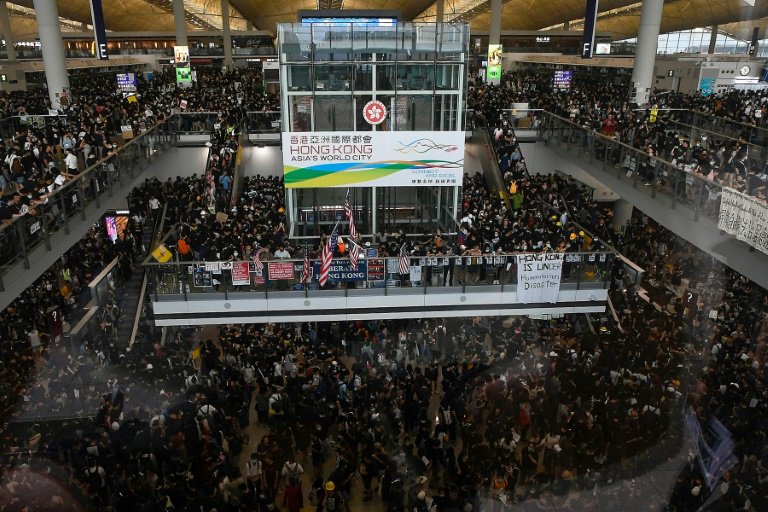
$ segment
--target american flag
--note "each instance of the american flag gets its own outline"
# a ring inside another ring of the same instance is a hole
[[[345,213],[347,219],[352,219],[351,195],[349,187],[346,192],[344,207]]]
[[[338,237],[338,222],[335,226],[327,243],[322,247],[321,262],[319,281],[320,286],[325,286],[328,280],[334,252]]]
[[[304,254],[303,271],[301,281],[301,283],[305,285],[309,282],[310,274],[310,266],[309,253],[307,248],[305,246]]]
[[[351,199],[350,190],[348,187],[346,194],[344,208],[347,219],[349,223],[349,240],[350,246],[349,257],[353,269],[357,270],[359,256],[360,254],[360,247],[357,243],[357,233],[351,205]]]
[[[401,247],[400,251],[399,262],[399,274],[409,274],[409,259],[406,250],[406,244],[404,243]]]
[[[264,266],[263,262],[261,261],[261,257],[264,253],[268,252],[266,248],[262,247],[260,247],[255,253],[252,258],[255,264],[256,269],[260,271],[263,270]]]
[[[350,247],[349,254],[349,258],[353,269],[357,270],[358,266],[358,262],[360,254],[360,247],[354,239],[350,235],[349,240]]]

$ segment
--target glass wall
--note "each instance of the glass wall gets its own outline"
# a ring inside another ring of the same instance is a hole
[[[383,25],[344,23],[295,23],[278,25],[279,56],[282,76],[287,77],[282,83],[284,130],[297,132],[374,131],[461,131],[464,125],[469,28],[467,24],[402,23]],[[353,189],[352,202],[367,214],[356,220],[358,229],[365,236],[379,231],[420,230],[425,225],[435,225],[452,230],[458,197],[458,186],[422,189],[385,187]],[[312,236],[330,232],[342,211],[346,189],[321,188],[317,189],[288,189],[287,203],[294,236]],[[388,113],[381,124],[370,124],[363,118],[364,105],[373,100],[382,101]]]
[[[659,35],[657,54],[698,53],[704,54],[708,53],[712,33],[710,27],[704,28],[695,28],[688,30],[668,33]],[[749,41],[734,36],[729,34],[720,32],[717,36],[714,52],[716,54],[746,54],[749,46]],[[757,57],[762,57],[768,55],[768,51],[763,44],[767,40],[759,41]],[[638,41],[636,37],[618,42],[621,43],[634,44]]]
[[[301,106],[286,111],[285,125],[294,131],[373,130],[459,130],[463,124],[463,117],[469,33],[467,25],[444,25],[439,31],[436,24],[401,23],[390,26],[376,26],[345,23],[296,23],[278,25],[280,59],[283,75],[287,77],[284,89],[286,104]],[[368,100],[381,100],[389,107],[391,115],[387,122],[377,126],[367,125],[357,113]],[[308,111],[310,123],[298,121]]]

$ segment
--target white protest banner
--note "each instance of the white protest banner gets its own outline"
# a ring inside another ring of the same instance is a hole
[[[518,272],[517,297],[520,303],[556,303],[560,285],[564,257],[563,253],[544,253],[542,254],[527,254],[517,256]]]
[[[764,253],[768,253],[768,205],[758,199],[729,188],[724,187],[722,191],[720,209],[718,221],[718,228],[730,234],[735,235],[737,239],[745,242]]]

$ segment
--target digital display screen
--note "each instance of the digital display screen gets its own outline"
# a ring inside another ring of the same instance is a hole
[[[105,225],[107,237],[114,243],[121,238],[126,228],[128,220],[128,216],[105,216]]]
[[[117,85],[119,90],[125,92],[136,92],[136,78],[134,73],[117,73],[116,76]]]
[[[554,87],[560,89],[570,89],[572,81],[573,75],[573,70],[559,70],[554,72],[553,83]]]
[[[300,21],[303,23],[339,24],[361,24],[379,26],[394,26],[397,22],[396,18],[382,18],[378,17],[374,18],[364,17],[305,17]]]

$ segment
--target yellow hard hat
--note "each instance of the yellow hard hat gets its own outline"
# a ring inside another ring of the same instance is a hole
[[[570,240],[575,240],[577,236],[575,233],[571,233],[570,236]]]
[[[327,491],[331,491],[335,490],[335,485],[333,481],[328,481],[325,487]]]
[[[585,236],[585,232],[582,230],[579,231],[579,236],[583,237]]]
[[[556,226],[562,226],[562,224],[559,220],[556,224]]]

